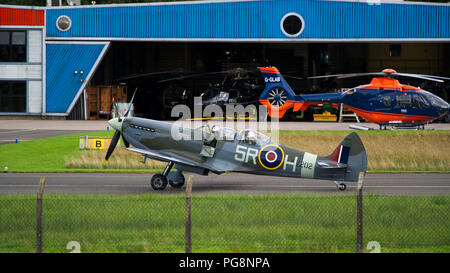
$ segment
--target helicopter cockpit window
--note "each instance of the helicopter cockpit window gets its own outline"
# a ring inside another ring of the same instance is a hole
[[[413,107],[420,108],[429,108],[430,106],[429,104],[424,97],[418,94],[414,94],[413,97]]]
[[[273,142],[272,141],[272,140],[267,136],[257,131],[248,129],[247,130],[243,130],[238,133],[237,138],[240,142],[243,142],[252,145],[265,145]]]
[[[425,96],[434,107],[446,108],[448,107],[448,103],[447,103],[442,99],[435,95],[431,93],[426,91],[422,91],[424,96]]]
[[[396,96],[397,104],[395,105],[402,107],[410,107],[411,105],[411,95],[407,94],[409,95],[398,95]]]
[[[390,96],[383,96],[382,99],[383,104],[388,107],[391,106],[391,102],[392,100]]]

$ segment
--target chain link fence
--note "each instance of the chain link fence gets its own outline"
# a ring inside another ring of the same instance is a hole
[[[193,193],[191,203],[191,226],[192,252],[356,252],[356,195],[349,194],[321,195],[292,194],[286,195],[199,195]],[[43,197],[42,218],[42,252],[185,252],[185,194],[171,195],[148,194],[135,196],[71,196],[49,195]],[[363,246],[365,252],[377,251],[386,252],[450,252],[450,217],[450,196],[391,196],[365,195],[363,210]],[[36,252],[37,201],[34,196],[0,196],[0,252]]]

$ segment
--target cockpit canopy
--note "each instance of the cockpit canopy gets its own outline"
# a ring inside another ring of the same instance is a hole
[[[233,141],[234,141],[236,133],[236,131],[235,130],[230,128],[222,127],[215,125],[211,126],[207,124],[202,126],[195,129],[197,132],[197,130],[202,132],[202,138],[206,140],[210,140],[211,138],[215,138],[216,140]]]
[[[255,145],[257,144],[261,146],[262,145],[266,145],[272,143],[272,140],[267,136],[257,131],[249,129],[245,129],[247,130],[243,130],[238,133],[236,138],[240,141],[251,145]]]
[[[255,130],[250,129],[246,129],[238,132],[238,133],[233,129],[225,127],[221,127],[216,125],[204,125],[195,129],[195,130],[201,132],[204,140],[211,141],[213,137],[217,140],[229,141],[231,142],[237,139],[238,141],[252,145],[266,145],[274,142],[271,139],[271,138]]]

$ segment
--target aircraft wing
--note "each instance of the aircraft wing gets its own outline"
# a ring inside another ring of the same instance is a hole
[[[170,161],[181,164],[198,167],[199,164],[197,162],[190,160],[180,158],[172,156],[162,152],[146,149],[147,150],[136,148],[131,148],[126,148],[126,151],[127,150],[143,154],[153,159],[164,161]]]

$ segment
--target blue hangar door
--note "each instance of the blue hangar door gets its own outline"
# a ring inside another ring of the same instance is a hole
[[[46,113],[65,116],[69,114],[88,83],[109,47],[109,42],[101,42],[97,43],[91,42],[68,43],[64,42],[50,42],[46,44],[46,108]]]

